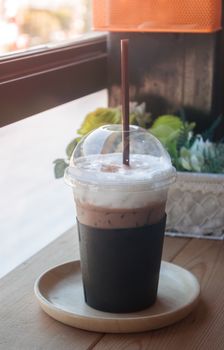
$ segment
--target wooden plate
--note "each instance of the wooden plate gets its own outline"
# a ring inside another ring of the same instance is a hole
[[[166,262],[162,262],[161,267],[159,284],[157,301],[154,305],[140,312],[121,314],[117,314],[102,312],[89,307],[84,300],[80,267],[80,261],[73,261],[55,267],[47,271],[40,276],[36,282],[34,288],[36,296],[43,310],[53,318],[65,324],[86,330],[99,332],[114,333],[126,333],[146,331],[163,327],[175,323],[188,315],[193,309],[197,303],[199,297],[200,289],[199,283],[192,273],[176,265]]]

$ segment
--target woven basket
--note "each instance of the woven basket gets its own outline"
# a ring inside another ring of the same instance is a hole
[[[195,237],[195,236],[217,238],[222,239],[224,236],[224,175],[192,173],[184,173],[179,172],[177,176],[177,180],[171,187],[169,191],[166,212],[167,210],[167,225],[166,230],[172,234],[174,234]]]

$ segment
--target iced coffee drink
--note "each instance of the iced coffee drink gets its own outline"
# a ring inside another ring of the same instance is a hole
[[[93,172],[93,182],[95,178],[95,171],[98,175],[99,184],[92,188],[92,186],[81,182],[75,192],[75,196],[77,211],[77,216],[80,223],[93,227],[108,229],[139,227],[156,223],[162,219],[165,213],[165,209],[167,189],[156,189],[150,191],[148,183],[138,184],[139,179],[144,180],[144,176],[142,167],[143,163],[149,167],[153,166],[163,168],[163,164],[156,164],[155,160],[148,156],[142,155],[135,155],[131,156],[130,166],[128,167],[122,164],[118,164],[120,155],[116,155],[109,157],[106,155],[97,156],[97,157],[92,156],[87,159],[80,160],[80,166]],[[119,177],[126,177],[128,182],[124,184],[121,179],[119,183]],[[106,176],[108,181],[111,177],[110,186],[104,183]],[[116,183],[112,182],[116,179]]]
[[[168,155],[158,140],[144,130],[137,127],[131,126],[130,131],[130,141],[131,149],[129,166],[122,164],[121,147],[122,140],[121,133],[121,126],[107,126],[98,129],[89,135],[77,146],[65,175],[66,181],[73,187],[77,213],[77,220],[80,243],[81,263],[85,299],[88,305],[103,311],[114,312],[131,312],[143,309],[150,306],[155,302],[157,291],[165,225],[165,209],[168,187],[175,177],[175,172],[172,166]]]

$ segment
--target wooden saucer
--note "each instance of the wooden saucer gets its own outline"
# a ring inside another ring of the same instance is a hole
[[[37,280],[34,288],[36,296],[43,310],[53,318],[65,324],[89,331],[112,333],[128,333],[145,331],[160,328],[175,323],[188,315],[197,304],[200,292],[200,287],[198,282],[192,273],[176,265],[166,262],[162,262],[161,267],[159,284],[157,301],[154,305],[140,312],[121,314],[117,314],[102,312],[89,307],[84,300],[80,267],[80,261],[73,261],[57,266],[43,273]]]

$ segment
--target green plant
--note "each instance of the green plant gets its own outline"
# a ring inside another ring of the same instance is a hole
[[[222,116],[218,117],[210,128],[201,135],[194,134],[194,129],[197,123],[188,123],[183,116],[179,117],[174,115],[167,115],[159,116],[153,123],[150,113],[146,113],[145,108],[145,102],[139,105],[135,102],[130,104],[130,124],[138,125],[146,129],[160,140],[169,153],[173,164],[178,171],[217,173],[224,173],[224,144],[211,142],[215,130],[222,120]],[[67,159],[56,159],[54,162],[54,170],[56,179],[62,177],[65,169],[69,165],[69,160],[78,141],[85,135],[91,131],[103,125],[110,124],[121,124],[121,106],[114,108],[99,108],[87,114],[78,132],[78,136],[67,145],[66,152]]]
[[[180,170],[191,171],[206,173],[224,173],[224,144],[220,143],[216,144],[209,141],[208,140],[204,141],[201,135],[197,135],[192,144],[190,148],[184,147],[186,146],[181,147],[178,160],[178,167]]]
[[[59,178],[63,177],[65,168],[69,165],[69,160],[76,145],[80,139],[91,131],[101,126],[109,124],[120,124],[122,121],[122,116],[121,107],[119,106],[116,108],[98,108],[94,111],[87,114],[81,126],[77,132],[78,136],[70,142],[66,148],[66,159],[61,158],[54,160],[54,172],[55,178]],[[145,111],[145,103],[138,105],[135,101],[130,104],[130,124],[134,125],[138,125],[144,128],[148,127],[152,121],[151,119],[151,115]]]
[[[181,120],[178,116],[169,115],[165,115],[157,118],[149,130],[154,136],[158,138],[170,154],[173,165],[177,168],[179,167],[178,161],[180,148],[184,146],[187,147],[190,145],[190,141],[192,133],[192,131],[195,127],[195,123],[188,123]]]

